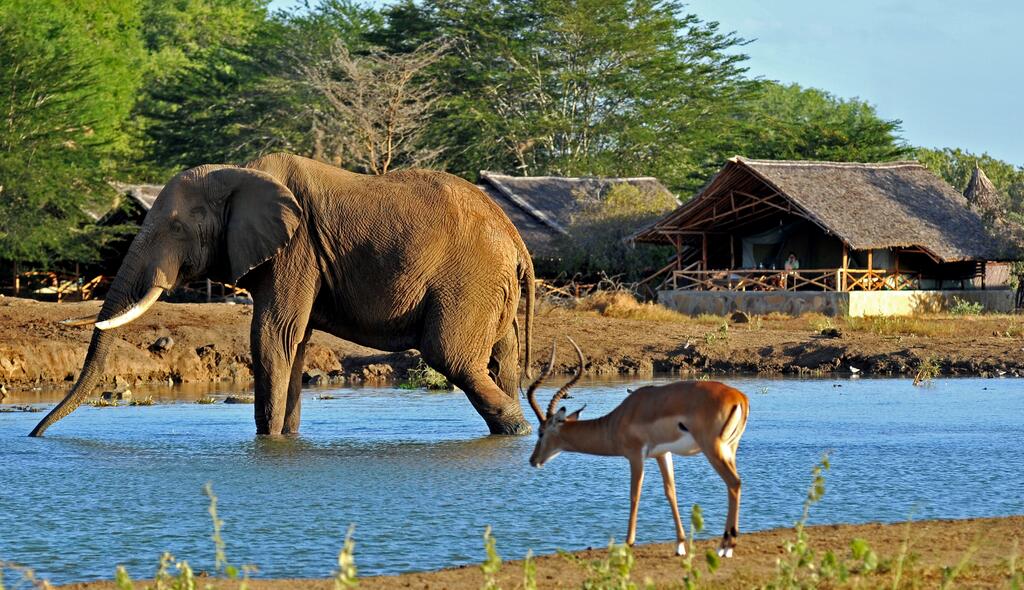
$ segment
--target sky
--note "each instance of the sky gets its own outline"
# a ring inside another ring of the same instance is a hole
[[[983,152],[1024,167],[1024,47],[1020,31],[1024,22],[1024,0],[688,0],[687,10],[706,20],[720,21],[722,28],[754,41],[741,50],[749,56],[749,75],[820,88],[844,98],[858,97],[875,105],[883,118],[903,120],[903,136],[910,144],[928,147],[959,147],[978,154]],[[272,8],[292,6],[296,0],[272,0]]]

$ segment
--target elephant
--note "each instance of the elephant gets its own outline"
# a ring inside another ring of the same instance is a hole
[[[252,293],[253,308],[250,338],[255,392],[254,415],[257,435],[297,434],[300,423],[303,356],[314,328],[381,351],[418,350],[425,361],[464,391],[492,434],[528,434],[517,393],[520,372],[519,301],[525,290],[525,369],[530,367],[530,334],[534,312],[534,270],[531,257],[518,231],[500,207],[472,183],[443,172],[423,170],[394,171],[381,176],[362,175],[299,156],[281,153],[264,156],[242,166],[203,165],[178,173],[162,189],[129,248],[97,316],[83,368],[71,391],[30,433],[36,437],[77,408],[95,386],[117,329],[142,315],[166,290],[202,278],[239,285]]]

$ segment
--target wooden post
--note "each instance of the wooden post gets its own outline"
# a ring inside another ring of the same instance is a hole
[[[708,270],[707,235],[707,233],[702,232],[702,270]]]
[[[899,251],[894,249],[893,251],[894,263],[894,277],[893,288],[896,290],[901,290],[899,283],[900,279],[899,262]]]
[[[671,238],[676,250],[676,270],[681,270],[682,266],[681,265],[681,237],[672,235]]]
[[[730,233],[728,237],[729,238],[730,250],[730,271],[736,268],[735,252],[734,245],[734,236]]]
[[[865,276],[867,283],[868,290],[875,290],[875,285],[873,279],[873,250],[869,249],[867,252],[867,268],[868,272]]]
[[[206,298],[208,304],[212,301],[212,283],[210,279],[206,279]]]
[[[18,296],[20,292],[20,271],[18,262],[14,262],[13,265],[14,283],[13,287],[15,296]]]
[[[849,259],[848,245],[843,241],[842,258],[842,263],[840,277],[841,275],[841,283],[839,286],[839,290],[844,292],[848,290],[847,279],[848,257]]]

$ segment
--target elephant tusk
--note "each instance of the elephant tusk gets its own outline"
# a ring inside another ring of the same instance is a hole
[[[151,287],[147,293],[131,308],[119,315],[109,319],[96,323],[96,328],[100,330],[107,330],[119,327],[129,323],[133,321],[145,313],[159,298],[163,292],[163,288],[159,287]]]
[[[63,320],[60,323],[63,325],[74,327],[84,326],[93,324],[97,322],[97,315],[93,314],[95,315],[78,318],[71,318]]]

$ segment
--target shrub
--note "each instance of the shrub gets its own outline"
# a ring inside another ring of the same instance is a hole
[[[455,389],[445,376],[427,365],[421,358],[416,367],[408,370],[406,380],[399,384],[399,388],[406,389],[449,390]]]
[[[624,240],[637,230],[677,206],[674,196],[666,192],[645,190],[631,184],[621,183],[610,187],[603,195],[600,190],[576,192],[577,210],[568,226],[569,240],[564,246],[563,270],[572,273],[596,274],[601,271],[611,274],[624,274],[631,280],[638,280],[648,271],[664,267],[672,253],[670,248],[646,246],[635,248]]]
[[[949,312],[953,315],[957,316],[970,315],[980,315],[984,310],[984,305],[980,302],[972,302],[957,296],[953,296],[954,304],[950,307]]]
[[[647,303],[639,302],[632,293],[624,291],[597,291],[577,301],[573,308],[578,311],[593,311],[604,317],[624,319],[634,319],[670,322],[681,322],[687,320],[687,316],[655,303]]]

